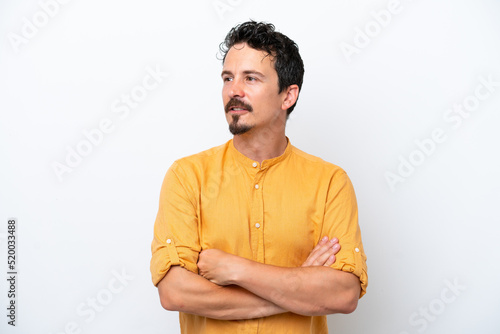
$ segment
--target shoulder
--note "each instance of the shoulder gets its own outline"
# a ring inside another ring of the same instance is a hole
[[[175,160],[170,169],[177,173],[181,173],[194,172],[204,169],[207,164],[210,164],[214,161],[220,159],[224,157],[229,145],[230,141],[223,144],[200,152],[195,154],[191,155]]]
[[[337,165],[327,161],[319,157],[310,154],[303,151],[299,149],[292,145],[292,159],[295,161],[293,162],[315,171],[329,174],[333,176],[334,175],[340,176],[341,175],[346,175],[346,172],[342,168]]]
[[[324,160],[318,157],[304,152],[298,149],[294,148],[293,152],[296,160],[300,158],[301,162],[296,161],[294,164],[306,166],[298,170],[299,175],[307,175],[308,183],[313,183],[314,179],[321,189],[325,189],[325,195],[327,199],[343,201],[353,206],[357,205],[354,188],[351,180],[344,169],[335,164]]]

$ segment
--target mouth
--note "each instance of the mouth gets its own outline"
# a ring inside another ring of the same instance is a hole
[[[229,112],[232,114],[242,114],[248,112],[248,110],[242,107],[241,107],[234,106],[229,108]]]
[[[226,113],[237,114],[243,114],[248,112],[252,112],[253,110],[251,105],[244,102],[238,99],[233,98],[226,104],[225,109]]]

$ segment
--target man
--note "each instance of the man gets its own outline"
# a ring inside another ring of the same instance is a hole
[[[273,25],[251,21],[237,26],[230,31],[221,47],[223,53],[222,94],[226,118],[234,138],[223,145],[177,161],[168,170],[162,187],[158,215],[155,223],[151,265],[153,283],[158,287],[161,303],[165,309],[180,311],[181,333],[328,333],[326,314],[353,312],[367,287],[366,257],[364,253],[358,224],[355,194],[349,179],[341,168],[296,149],[285,135],[286,120],[296,103],[302,83],[304,69],[297,45],[286,36],[275,31]]]

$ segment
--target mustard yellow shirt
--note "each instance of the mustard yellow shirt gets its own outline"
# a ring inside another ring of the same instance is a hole
[[[360,297],[365,294],[368,282],[366,260],[361,238],[355,195],[351,182],[342,169],[317,157],[305,153],[291,145],[289,141],[285,151],[281,156],[258,163],[237,151],[231,139],[225,144],[174,162],[166,174],[161,191],[159,209],[154,228],[151,265],[152,280],[155,286],[163,278],[171,266],[178,265],[198,274],[197,261],[200,250],[214,248],[262,263],[285,267],[300,267],[322,236],[337,237],[340,241],[341,247],[332,268],[352,273],[359,277],[362,291]],[[291,313],[286,313],[252,320],[222,321],[180,312],[180,323],[182,334],[223,333],[259,333],[263,334],[298,333],[328,333],[326,316],[303,316]]]

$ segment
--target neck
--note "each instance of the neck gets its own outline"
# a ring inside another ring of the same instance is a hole
[[[252,133],[252,129],[247,133],[233,136],[233,144],[238,151],[247,157],[257,162],[261,163],[265,160],[277,157],[283,154],[288,144],[284,130],[277,133],[272,131],[256,133]]]

